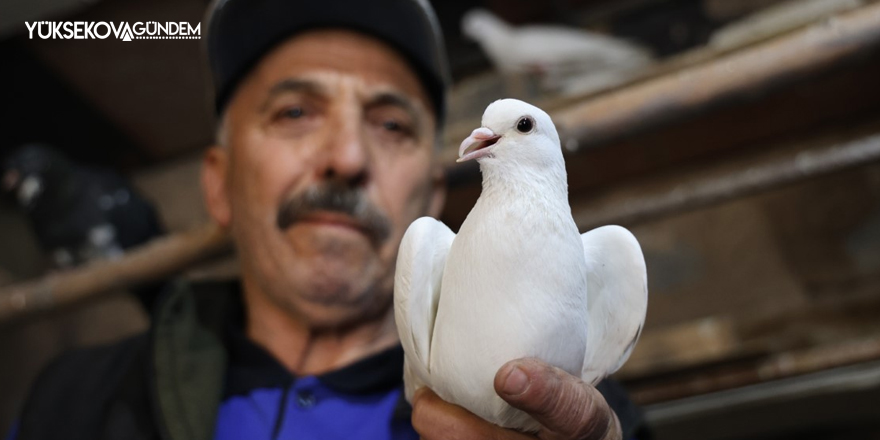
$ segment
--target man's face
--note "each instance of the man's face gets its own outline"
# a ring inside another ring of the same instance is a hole
[[[421,215],[438,215],[444,195],[442,173],[434,157],[435,120],[420,82],[400,55],[379,41],[350,31],[324,30],[300,34],[267,53],[240,84],[226,109],[220,145],[206,154],[203,181],[209,212],[219,224],[229,227],[238,248],[246,296],[263,295],[274,304],[316,327],[337,327],[382,315],[390,308],[394,266],[400,240],[409,224]]]

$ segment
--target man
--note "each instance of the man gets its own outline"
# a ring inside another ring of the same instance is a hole
[[[112,346],[67,355],[48,369],[38,381],[22,415],[18,438],[152,438],[183,439],[280,438],[532,438],[524,434],[499,428],[423,389],[416,396],[411,409],[401,397],[402,355],[393,321],[392,284],[397,247],[409,223],[423,215],[438,216],[445,197],[443,174],[435,149],[444,111],[448,75],[439,29],[428,3],[411,0],[339,0],[294,4],[280,0],[231,0],[219,2],[210,13],[207,48],[216,91],[219,142],[205,154],[202,183],[211,218],[232,234],[241,260],[241,283],[192,286],[180,283],[161,301],[149,334]],[[533,415],[543,426],[540,438],[620,439],[622,426],[597,389],[539,361],[528,359],[509,362],[496,374],[495,389],[508,403]]]

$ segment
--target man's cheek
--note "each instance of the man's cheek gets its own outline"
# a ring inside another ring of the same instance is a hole
[[[410,222],[415,220],[417,218],[428,214],[428,207],[430,206],[432,193],[432,188],[430,180],[426,179],[422,179],[416,184],[412,185],[412,192],[408,196],[409,200],[408,207],[408,213],[410,218]]]

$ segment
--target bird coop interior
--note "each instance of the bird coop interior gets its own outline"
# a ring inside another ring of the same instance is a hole
[[[485,106],[502,97],[520,98],[546,110],[557,125],[565,158],[572,214],[581,232],[609,223],[628,227],[641,243],[647,265],[649,298],[645,329],[629,361],[614,375],[641,409],[655,439],[880,439],[880,1],[868,0],[559,0],[552,2],[432,0],[443,28],[454,80],[442,141],[448,193],[441,220],[456,231],[481,193],[481,175],[476,162],[457,163],[460,142],[478,126]],[[202,202],[199,178],[203,150],[214,143],[215,131],[201,41],[42,40],[28,38],[25,20],[150,21],[202,21],[206,0],[41,0],[36,2],[8,1],[0,7],[0,51],[4,114],[0,155],[14,159],[23,145],[42,144],[78,170],[75,179],[99,178],[109,190],[93,195],[112,204],[136,199],[151,206],[158,224],[137,243],[73,257],[48,251],[47,225],[88,221],[70,209],[30,211],[22,203],[24,190],[4,188],[0,221],[0,434],[11,427],[33,380],[47,363],[67,349],[116,341],[147,329],[150,319],[138,294],[153,284],[172,278],[223,279],[238,277],[238,260],[227,233],[212,224]],[[4,186],[12,162],[4,158]]]

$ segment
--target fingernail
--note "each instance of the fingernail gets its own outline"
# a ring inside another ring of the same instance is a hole
[[[503,389],[504,393],[513,396],[519,395],[525,392],[530,384],[528,375],[519,367],[514,367],[508,375],[504,383]]]

